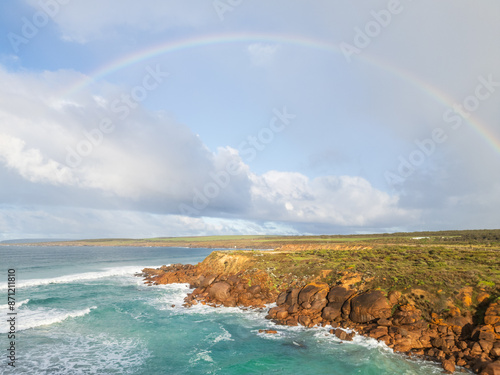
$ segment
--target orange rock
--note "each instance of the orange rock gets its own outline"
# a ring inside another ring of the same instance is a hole
[[[288,311],[286,310],[282,310],[277,312],[276,317],[277,319],[282,320],[286,319],[288,316]]]
[[[360,283],[362,280],[362,278],[360,274],[356,273],[352,273],[346,272],[345,276],[342,277],[340,281],[340,285],[347,287]]]
[[[446,359],[442,361],[442,366],[446,373],[451,373],[455,372],[456,367],[454,362],[448,359],[447,361]]]
[[[481,340],[480,342],[479,340],[479,345],[480,345],[483,352],[488,353],[493,349],[493,342],[489,341]]]
[[[350,319],[354,322],[363,323],[382,318],[388,318],[391,314],[391,309],[387,299],[381,291],[372,291],[352,298],[351,303]]]
[[[272,330],[268,329],[267,330],[261,329],[259,329],[259,333],[273,334],[277,334],[278,332],[276,330]]]
[[[459,291],[458,297],[463,304],[467,307],[471,306],[472,302],[472,294],[473,288],[469,286],[461,289]]]
[[[500,323],[500,304],[498,303],[492,303],[488,308],[485,313],[485,317],[484,320],[485,324],[490,325],[494,325],[498,323]]]
[[[470,354],[470,355],[474,356],[478,356],[482,354],[483,352],[481,347],[479,343],[475,342],[477,343],[474,343],[471,349]]]
[[[352,339],[354,336],[355,335],[354,332],[348,333],[345,331],[339,328],[338,327],[335,331],[335,335],[341,340],[346,341],[352,341]]]
[[[396,305],[399,301],[402,295],[401,292],[397,291],[393,291],[389,293],[388,298],[389,300],[392,305]]]
[[[386,336],[388,333],[388,328],[383,326],[379,326],[369,332],[369,336],[373,338],[378,339],[381,337]]]
[[[308,306],[312,304],[315,301],[322,300],[326,301],[326,297],[329,291],[329,287],[328,284],[322,283],[310,283],[301,290],[298,295],[298,303],[305,308],[309,308]]]
[[[490,296],[490,294],[485,292],[480,292],[477,297],[477,302],[480,304],[486,301]]]
[[[383,341],[386,345],[391,346],[389,345],[393,345],[394,341],[389,335],[385,335],[387,336],[383,336],[379,338],[378,339],[378,340]]]
[[[487,365],[484,370],[479,374],[482,375],[500,375],[500,361],[495,361],[497,362],[493,362]]]
[[[208,290],[210,297],[221,302],[222,302],[229,298],[230,294],[229,295],[230,288],[231,288],[229,284],[225,282],[218,282],[211,285]]]
[[[396,311],[393,316],[393,323],[396,325],[406,325],[413,324],[421,320],[421,311],[415,308],[414,306],[406,304],[407,305],[400,306]]]
[[[301,315],[298,319],[298,323],[302,325],[307,327],[311,324],[311,320],[310,317]]]
[[[461,366],[462,366],[462,367],[466,365],[468,363],[463,359],[462,358],[458,360],[457,361],[456,365]]]

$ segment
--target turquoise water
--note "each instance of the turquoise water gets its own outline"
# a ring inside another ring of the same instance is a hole
[[[206,249],[163,248],[31,247],[10,246],[0,247],[1,271],[0,294],[6,296],[7,269],[16,268],[17,286],[17,298],[16,369],[8,368],[6,356],[2,355],[0,373],[5,374],[283,374],[407,374],[441,374],[440,367],[430,363],[412,361],[395,354],[383,345],[371,339],[356,337],[352,343],[343,343],[328,333],[328,329],[305,329],[301,327],[282,327],[264,319],[266,311],[245,311],[235,308],[213,308],[200,305],[187,309],[182,307],[183,298],[190,290],[186,284],[147,287],[133,274],[145,267],[157,267],[163,264],[199,262],[213,250]],[[2,297],[0,328],[2,352],[7,350],[7,311],[6,298]],[[277,329],[278,335],[259,334],[258,329]]]

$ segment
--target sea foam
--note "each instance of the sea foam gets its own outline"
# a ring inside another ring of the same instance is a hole
[[[120,276],[132,276],[141,270],[145,266],[125,266],[123,267],[117,267],[105,268],[100,271],[87,272],[60,276],[59,277],[39,279],[34,279],[19,281],[16,286],[18,288],[25,288],[53,284],[61,284],[95,280],[109,277]],[[7,284],[5,283],[0,284],[0,289],[7,289]]]
[[[58,309],[48,308],[38,308],[33,310],[27,309],[19,310],[16,317],[18,324],[16,328],[17,331],[21,331],[33,328],[50,325],[62,322],[70,318],[75,318],[84,316],[90,313],[92,310],[98,308],[95,306],[83,309],[72,311],[66,311]],[[0,328],[0,333],[7,333],[6,324]]]

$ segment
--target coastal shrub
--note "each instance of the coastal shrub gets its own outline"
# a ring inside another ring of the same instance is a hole
[[[495,287],[496,284],[493,282],[488,281],[484,280],[480,280],[478,284],[478,287],[484,287],[491,288]]]

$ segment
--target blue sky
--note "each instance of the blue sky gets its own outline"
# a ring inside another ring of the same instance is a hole
[[[492,0],[474,4],[468,1],[386,1],[354,2],[326,1],[215,1],[49,0],[10,0],[0,4],[0,239],[22,238],[142,237],[217,234],[253,234],[356,233],[500,227],[500,46],[499,3]],[[140,52],[177,43],[181,49],[164,48],[151,55]]]

